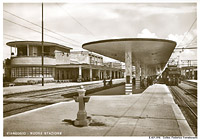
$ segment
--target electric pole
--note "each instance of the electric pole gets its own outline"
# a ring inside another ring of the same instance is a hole
[[[42,86],[44,86],[44,69],[43,71],[44,67],[44,50],[43,41],[44,41],[43,34],[44,36],[43,31],[43,2],[42,5]]]

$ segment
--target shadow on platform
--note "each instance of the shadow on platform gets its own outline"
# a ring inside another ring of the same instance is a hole
[[[112,88],[107,89],[99,91],[95,93],[90,94],[90,96],[103,95],[124,95],[125,93],[125,85],[120,85],[122,86],[119,86]],[[142,93],[145,89],[133,89],[132,94],[138,94]]]

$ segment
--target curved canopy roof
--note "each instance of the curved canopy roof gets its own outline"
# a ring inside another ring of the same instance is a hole
[[[162,69],[164,67],[168,61],[176,45],[176,42],[168,40],[161,39],[157,39],[137,38],[124,38],[122,39],[117,39],[103,40],[91,42],[83,44],[83,48],[93,52],[95,52],[114,59],[118,60],[122,62],[125,62],[125,48],[127,47],[131,47],[132,54],[133,58],[133,65],[135,65],[135,59],[137,59],[143,63],[150,66],[160,65]]]
[[[42,46],[42,42],[40,41],[11,41],[13,42],[9,42],[5,44],[12,47],[20,47],[30,45],[38,46]],[[43,46],[54,46],[66,49],[72,49],[72,48],[62,45],[56,43],[48,42],[43,42]]]

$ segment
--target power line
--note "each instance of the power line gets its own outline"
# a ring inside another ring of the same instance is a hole
[[[25,28],[39,33],[42,33],[38,31],[25,26],[12,21],[5,18],[2,19],[8,22],[12,23]]]
[[[14,36],[6,34],[2,34],[6,36],[7,36],[18,39],[22,40],[27,41],[27,40]]]
[[[198,44],[196,42],[191,44],[189,43],[190,44],[180,45],[180,47],[181,45],[183,49],[185,45],[186,46],[192,46]],[[176,47],[175,49],[177,49]]]
[[[197,49],[197,47],[190,47],[186,48],[174,48],[177,49],[183,49],[181,50],[186,49]]]
[[[187,32],[184,36],[182,40],[177,47],[179,47],[182,42],[185,38],[186,36],[192,28],[197,19],[197,17],[192,24]]]
[[[41,34],[41,32],[33,29],[25,26],[12,21],[7,19],[3,18],[4,20],[12,23],[25,28],[33,31]],[[74,46],[78,46],[78,47],[80,46],[76,45],[73,44],[60,39],[47,34],[43,34],[45,35],[55,39],[59,40],[68,44],[70,44]]]
[[[40,27],[41,29],[41,26],[30,21],[16,15],[12,13],[5,10],[3,11],[5,12],[20,19],[34,25]],[[57,33],[56,32],[46,28],[43,28],[46,30],[60,36],[75,42],[79,44],[81,43],[77,41],[70,38],[69,38]]]
[[[9,38],[8,38],[4,36],[5,39],[12,40],[16,40],[12,38],[13,39]]]
[[[182,46],[187,46],[185,47],[180,48],[180,47],[174,49],[178,50],[176,49],[181,49],[181,51],[180,50],[176,52],[180,52],[180,53],[183,52],[184,49],[197,49],[197,47],[190,47],[188,46],[192,46],[196,44],[198,43],[196,43],[190,44],[198,37],[196,36],[191,40],[193,41],[189,41],[191,42],[187,44]],[[179,46],[180,46],[180,45],[179,44]]]
[[[190,45],[197,37],[197,36],[192,39],[192,40],[185,48],[189,46],[190,46]]]
[[[77,20],[72,16],[71,16],[67,10],[63,8],[57,3],[56,3],[58,7],[59,7],[65,11],[70,17],[82,27],[94,37],[96,36],[84,26]]]

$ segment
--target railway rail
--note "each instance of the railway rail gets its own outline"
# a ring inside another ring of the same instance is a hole
[[[3,117],[5,117],[20,113],[30,110],[46,106],[49,104],[29,104],[25,103],[25,104],[12,103],[8,103],[3,105],[4,108]],[[16,106],[13,106],[14,105]]]
[[[172,94],[174,97],[175,101],[179,106],[182,112],[186,118],[186,119],[188,122],[191,128],[195,134],[196,136],[197,134],[197,122],[198,118],[197,111],[197,101],[196,96],[192,96],[187,94],[191,92],[189,92],[184,89],[179,87],[180,86],[169,86],[170,91],[171,89]]]
[[[22,97],[20,96],[27,97],[43,97],[47,96],[60,95],[68,93],[71,93],[75,91],[80,87],[78,86],[74,86],[70,87],[57,88],[45,90],[36,91],[24,92],[12,94],[7,94],[3,96],[4,98],[15,97]],[[102,83],[97,83],[95,84],[90,84],[84,85],[85,89],[87,90],[98,87],[99,86],[103,86]]]
[[[197,83],[196,82],[186,81],[182,81],[182,82],[195,88],[197,88]]]
[[[192,96],[197,100],[197,93],[194,94],[193,92],[189,91],[183,87],[182,86],[178,86],[178,87],[186,92],[185,94],[187,95],[191,95]]]
[[[8,99],[6,100],[12,99],[10,100],[14,102],[4,101],[3,108],[3,116],[5,117],[13,115],[19,113],[45,106],[58,102],[66,101],[70,101],[73,100],[72,96],[77,95],[77,89],[81,86],[74,86],[72,87],[68,87],[53,89],[37,91],[27,92],[23,92],[21,93],[4,95],[5,100]],[[85,89],[89,91],[95,89],[101,88],[103,87],[103,83],[96,83],[94,84],[90,84],[84,85]],[[22,97],[22,101],[21,101],[18,100],[17,102],[12,100],[13,98],[18,99],[18,98],[21,99]],[[63,97],[64,93],[66,96],[66,93],[68,97],[66,98]],[[122,83],[118,83],[118,82],[114,85],[119,85]],[[31,101],[27,103],[27,99]],[[24,97],[26,101],[23,101],[23,99]],[[37,101],[40,100],[43,99],[43,101]]]

